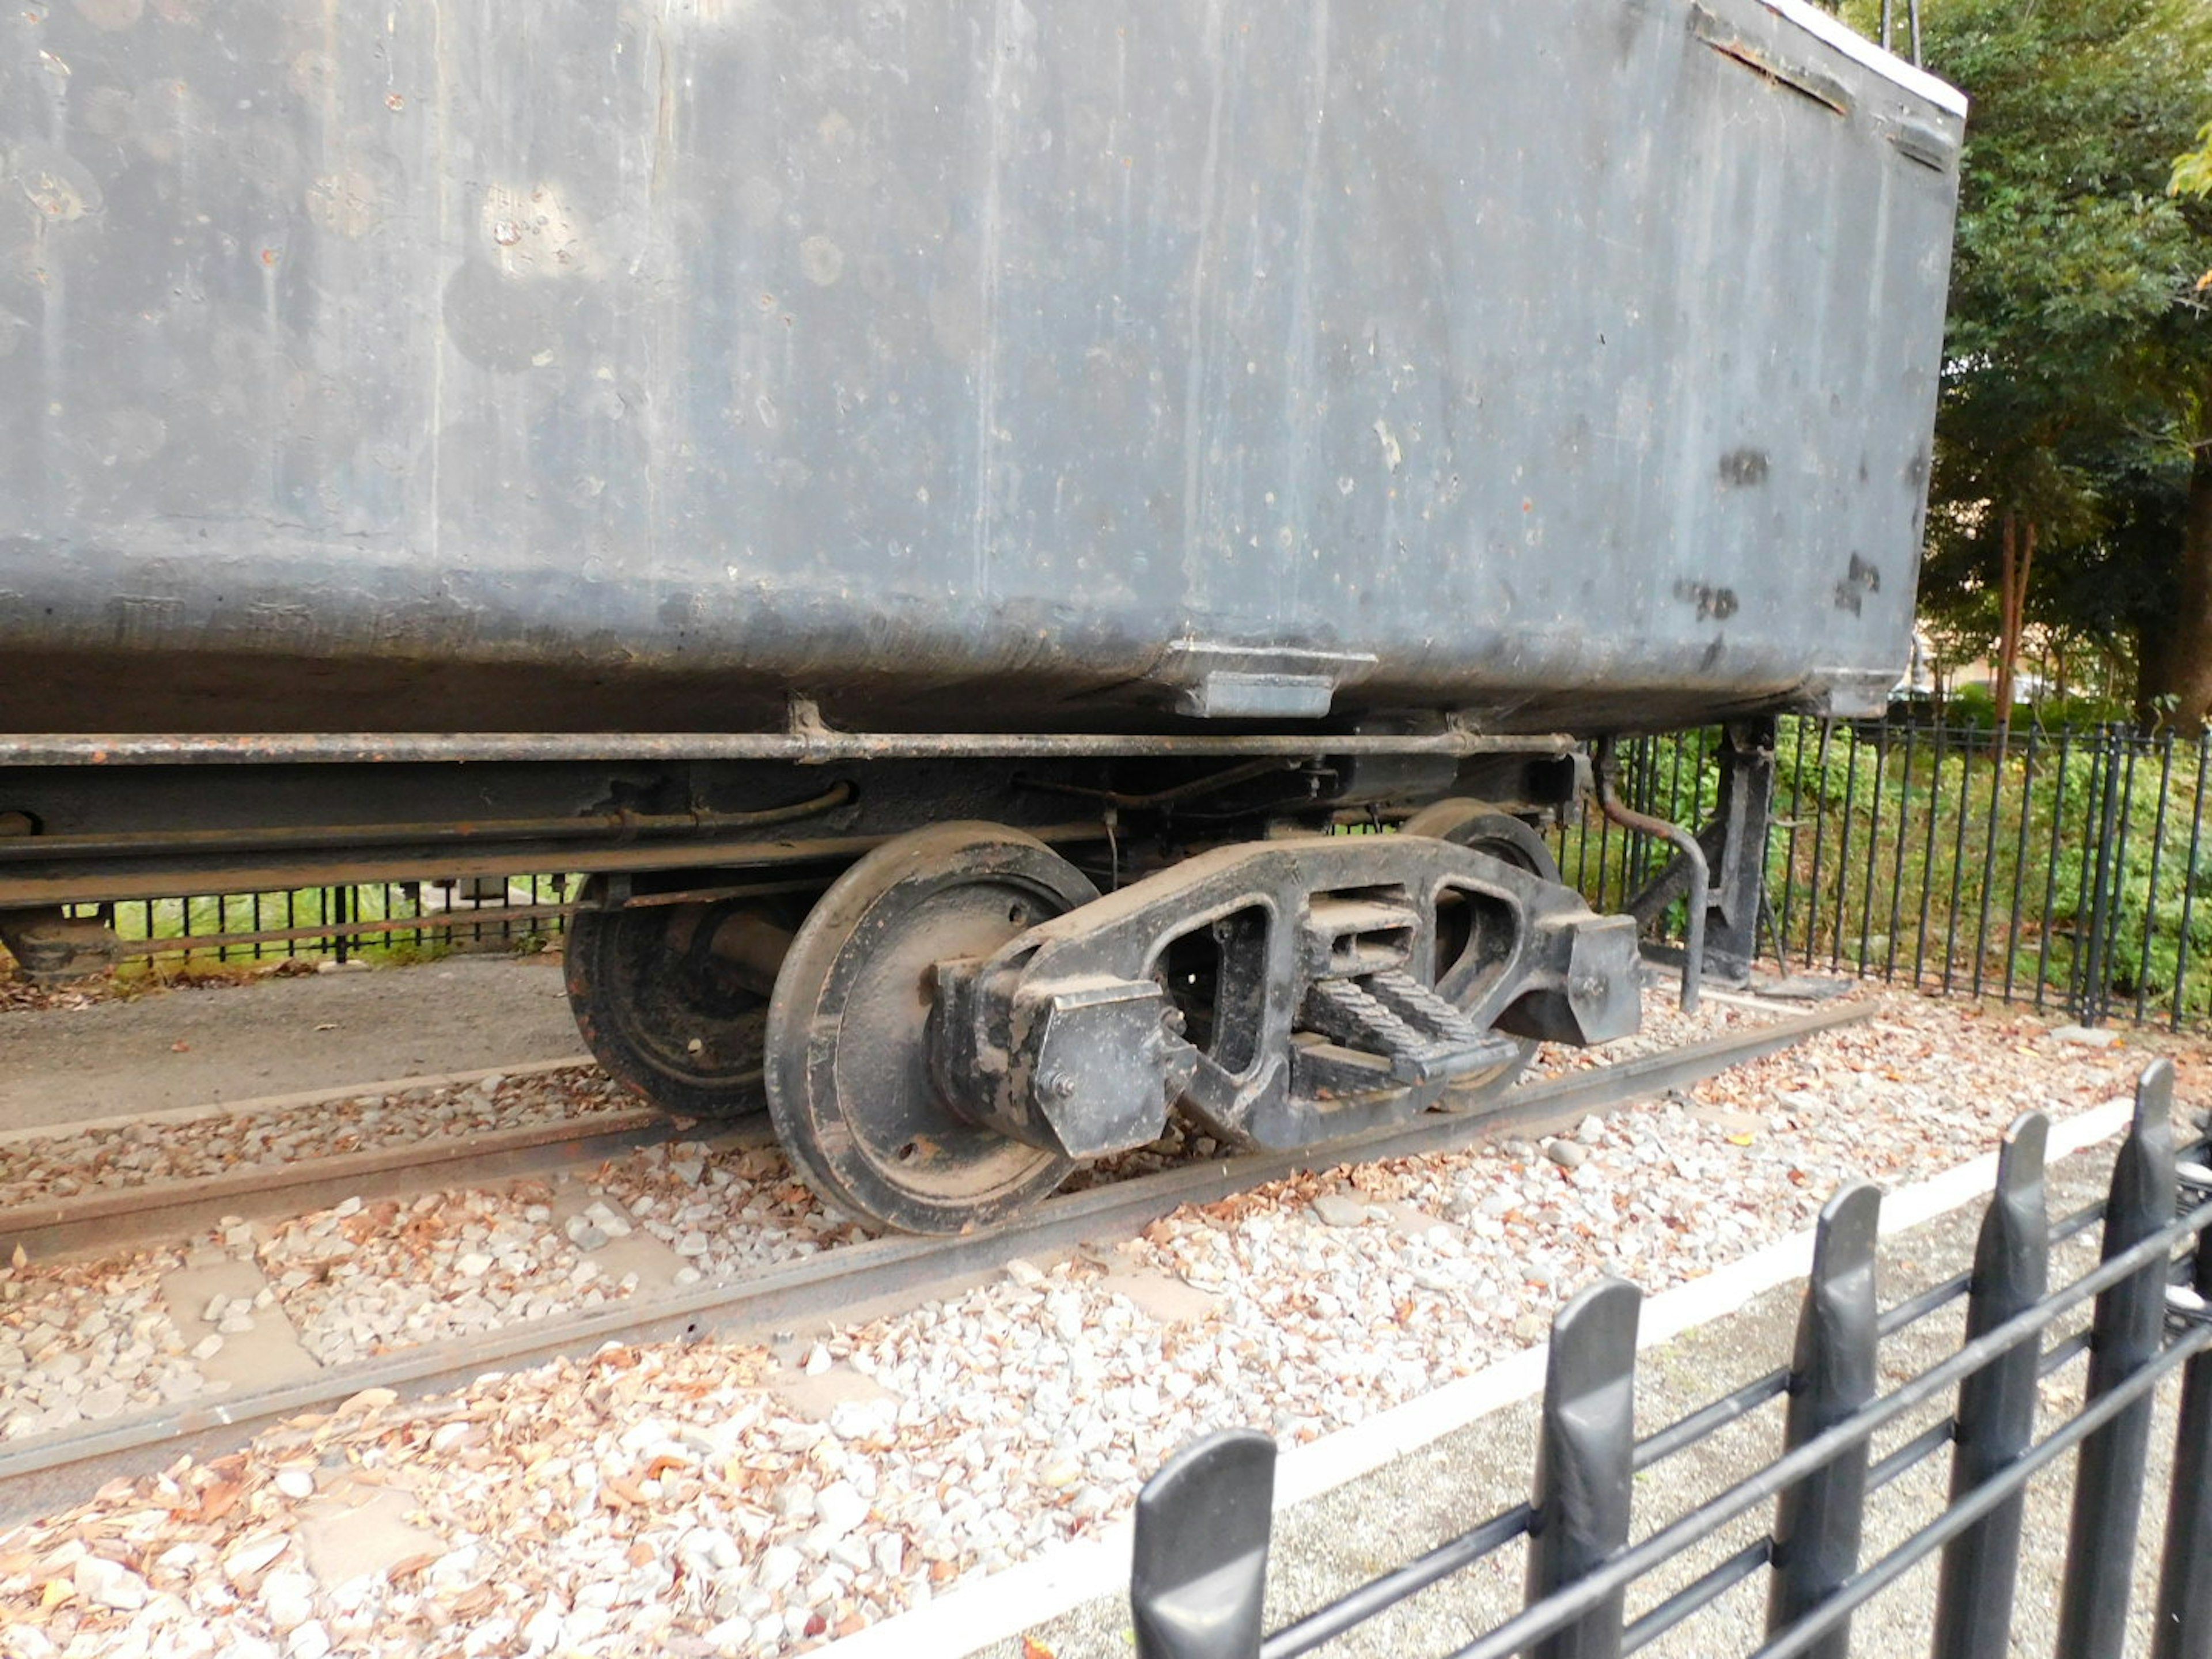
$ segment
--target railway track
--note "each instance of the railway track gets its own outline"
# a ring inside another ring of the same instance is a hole
[[[0,1258],[20,1248],[33,1261],[177,1237],[228,1217],[248,1218],[296,1213],[353,1197],[367,1199],[421,1192],[426,1186],[459,1187],[582,1166],[670,1138],[680,1131],[666,1113],[642,1107],[564,1118],[561,1121],[251,1168],[217,1176],[146,1183],[0,1209]]]
[[[1848,1003],[1533,1084],[1514,1091],[1498,1109],[1468,1117],[1433,1114],[1321,1146],[1184,1165],[1054,1198],[1018,1219],[990,1231],[949,1237],[891,1237],[860,1242],[734,1282],[716,1283],[580,1316],[533,1321],[379,1356],[280,1386],[228,1394],[71,1432],[0,1447],[0,1526],[64,1505],[111,1479],[233,1449],[261,1426],[380,1389],[411,1397],[460,1387],[484,1374],[591,1352],[605,1345],[696,1340],[714,1333],[769,1332],[811,1319],[921,1299],[1001,1268],[1015,1259],[1129,1236],[1183,1205],[1215,1200],[1307,1170],[1451,1151],[1506,1132],[1531,1133],[1698,1082],[1733,1066],[1872,1016],[1871,1006]],[[476,1137],[434,1165],[441,1181],[491,1167],[487,1160],[531,1157],[588,1158],[667,1133],[665,1119],[646,1127],[610,1113],[595,1119],[591,1137],[574,1137],[574,1121],[538,1130]],[[283,1199],[329,1190],[338,1162],[420,1185],[424,1158],[401,1165],[402,1149],[301,1165],[242,1174],[216,1203]],[[98,1215],[47,1217],[46,1233],[64,1226],[143,1227],[150,1218],[198,1213],[216,1182],[167,1183],[198,1194],[143,1187],[100,1196]]]

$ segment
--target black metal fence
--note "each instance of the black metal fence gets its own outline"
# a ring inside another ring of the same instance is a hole
[[[103,915],[112,922],[125,956],[187,955],[201,961],[227,963],[308,957],[344,960],[366,953],[390,956],[451,948],[518,949],[562,931],[574,907],[574,878],[562,874],[532,874],[496,878],[464,878],[447,882],[386,882],[238,894],[196,896],[74,907],[81,916]]]
[[[2105,1202],[2052,1224],[2045,1204],[2045,1119],[2028,1113],[2008,1131],[1972,1271],[1878,1312],[1875,1267],[1879,1193],[1863,1182],[1839,1192],[1821,1213],[1793,1361],[1638,1442],[1632,1431],[1639,1291],[1625,1281],[1605,1281],[1572,1299],[1553,1322],[1531,1498],[1269,1635],[1262,1631],[1275,1448],[1264,1434],[1231,1430],[1188,1447],[1147,1483],[1137,1506],[1132,1602],[1139,1659],[1292,1659],[1525,1538],[1525,1605],[1458,1650],[1454,1659],[1613,1659],[1644,1647],[1757,1574],[1768,1578],[1764,1633],[1746,1638],[1760,1659],[1805,1654],[1845,1659],[1854,1612],[1931,1557],[1941,1559],[1929,1650],[1939,1659],[1996,1659],[2010,1651],[2027,1482],[2069,1454],[2077,1457],[2065,1568],[2056,1590],[2057,1653],[2063,1659],[2118,1659],[2125,1643],[2156,1386],[2178,1370],[2184,1375],[2154,1622],[2154,1659],[2212,1654],[2212,1253],[2198,1243],[2212,1219],[2212,1176],[2203,1143],[2178,1156],[2172,1132],[2172,1067],[2161,1060],[2145,1073]],[[1631,1544],[1637,1477],[1776,1399],[1787,1399],[1782,1455]],[[1869,1498],[1948,1448],[1951,1494],[1941,1514],[1873,1561],[1859,1559]],[[1878,1395],[1880,1340],[1965,1299],[1966,1337],[1948,1358]],[[1765,1533],[1630,1617],[1629,1592],[1646,1575],[1711,1547],[1731,1522],[1768,1513]],[[2081,1409],[2036,1439],[2039,1385],[2086,1351],[2088,1374]],[[2100,1264],[2062,1289],[2047,1289],[2052,1246],[2103,1222]],[[1949,1414],[1875,1460],[1875,1437],[1948,1402]],[[2046,1343],[2055,1327],[2094,1300],[2088,1328]]]
[[[2212,1018],[2212,908],[2198,890],[2212,875],[2212,827],[2206,823],[2212,744],[2111,726],[2011,734],[1902,723],[1783,721],[1777,753],[1774,817],[1765,854],[1767,904],[1761,946],[1790,967],[1897,981],[1941,993],[2001,997],[2095,1024],[2114,1018],[2180,1025]],[[1677,822],[1701,822],[1712,812],[1718,787],[1719,733],[1707,730],[1623,745],[1623,792],[1633,806]],[[1556,842],[1565,874],[1600,904],[1620,908],[1662,865],[1668,848],[1604,823],[1595,813],[1561,827]]]

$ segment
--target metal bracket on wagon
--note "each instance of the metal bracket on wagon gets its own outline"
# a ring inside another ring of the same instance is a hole
[[[1155,1139],[1177,1100],[1214,1134],[1237,1144],[1285,1147],[1336,1137],[1510,1080],[1532,1038],[1589,1044],[1634,1031],[1640,1014],[1633,921],[1593,914],[1574,891],[1483,853],[1421,835],[1301,838],[1219,848],[1026,930],[989,955],[939,963],[930,1033],[931,1062],[943,1097],[964,1117],[1015,1139],[1071,1158],[1091,1158]]]

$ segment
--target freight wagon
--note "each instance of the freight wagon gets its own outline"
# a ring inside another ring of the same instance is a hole
[[[687,1114],[769,1111],[798,1169],[846,1210],[922,1231],[988,1224],[1182,1113],[1229,1144],[1282,1146],[1496,1096],[1538,1039],[1601,1042],[1637,1024],[1635,919],[1591,913],[1528,827],[1586,787],[1585,739],[1699,721],[1736,721],[1730,799],[1681,867],[1714,862],[1716,921],[1741,934],[1764,714],[1877,709],[1908,651],[1964,102],[1798,0],[975,1],[334,6],[287,0],[32,0],[0,15],[0,937],[33,970],[80,966],[104,946],[80,906],[137,896],[559,868],[589,878],[568,942],[568,988],[592,1051],[650,1098]]]

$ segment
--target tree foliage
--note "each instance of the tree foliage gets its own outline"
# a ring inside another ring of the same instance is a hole
[[[1966,90],[1971,100],[1947,333],[1923,605],[1955,629],[1991,641],[2029,621],[2063,633],[2135,646],[2148,679],[2172,678],[2178,657],[2200,653],[2212,672],[2212,614],[2198,638],[2186,628],[2185,534],[2194,469],[2212,427],[2212,333],[2197,280],[2212,264],[2212,203],[2171,191],[2178,157],[2212,135],[2212,7],[2191,0],[1930,0],[1923,21],[1928,67]]]

